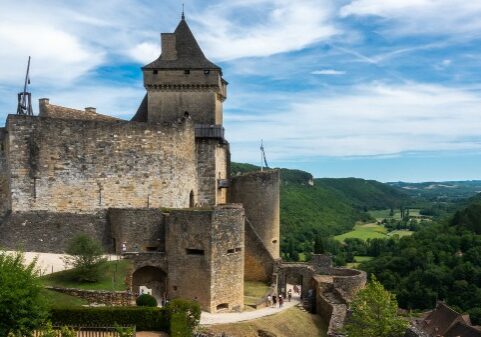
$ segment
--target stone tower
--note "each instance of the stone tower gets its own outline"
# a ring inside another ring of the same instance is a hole
[[[226,89],[227,83],[222,77],[222,69],[207,59],[198,44],[183,16],[174,33],[161,33],[161,44],[162,52],[158,59],[142,68],[145,88],[147,92],[136,114],[132,120],[140,122],[157,123],[172,122],[180,119],[191,118],[195,124],[196,146],[198,166],[198,191],[193,192],[191,206],[214,205],[226,202],[226,193],[228,174],[228,164],[230,160],[229,145],[224,138],[223,119],[223,103],[226,98]]]

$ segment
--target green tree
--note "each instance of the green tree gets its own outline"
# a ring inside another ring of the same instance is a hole
[[[314,243],[314,254],[325,254],[325,250],[322,238],[320,236],[316,236]]]
[[[73,279],[80,282],[97,282],[101,275],[101,270],[106,260],[103,256],[103,248],[99,242],[84,234],[80,234],[71,240],[66,251],[69,256],[64,257],[64,262],[75,269],[71,274]]]
[[[351,304],[352,315],[345,327],[345,329],[349,337],[400,337],[404,335],[408,323],[397,315],[397,302],[394,295],[387,291],[373,275],[370,282],[365,288],[360,290]]]
[[[42,286],[38,278],[39,274],[39,270],[36,266],[36,260],[26,265],[23,253],[17,252],[10,255],[4,251],[0,251],[0,337],[5,337],[12,333],[16,335],[28,335],[34,330],[42,326],[47,316],[48,311],[42,295]]]

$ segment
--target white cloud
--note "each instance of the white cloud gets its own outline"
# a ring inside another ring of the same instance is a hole
[[[56,81],[70,81],[77,78],[100,64],[103,60],[103,53],[84,45],[74,36],[45,24],[41,25],[29,24],[17,24],[0,22],[0,45],[9,47],[0,48],[0,77],[4,83],[14,82],[23,77],[25,72],[28,56],[32,56],[31,76],[41,81],[46,79]]]
[[[291,101],[284,110],[265,115],[257,120],[251,116],[244,116],[245,122],[240,117],[229,126],[229,136],[234,148],[235,161],[238,155],[242,159],[256,160],[256,156],[249,153],[259,138],[263,138],[270,146],[270,155],[274,160],[321,156],[368,156],[389,155],[412,151],[445,151],[481,149],[481,116],[478,109],[481,104],[481,93],[467,89],[412,83],[404,85],[387,85],[380,83],[373,83],[348,89],[334,95],[325,95],[312,93],[308,96],[291,96]]]
[[[477,1],[441,0],[352,0],[350,3],[342,7],[339,12],[341,17],[356,16],[377,16],[383,18],[386,25],[385,30],[391,34],[396,35],[412,34],[415,35],[423,34],[444,35],[449,36],[456,35],[465,39],[475,36],[479,38],[479,31],[481,28],[481,22],[479,18],[481,14],[481,2]]]
[[[291,1],[285,0],[252,0],[248,1],[230,1],[224,4],[209,7],[202,13],[193,18],[200,29],[198,36],[206,50],[207,55],[223,60],[230,60],[245,57],[260,57],[302,49],[319,41],[326,41],[340,32],[333,22],[334,14],[334,8],[329,0],[316,1],[312,0]]]
[[[141,63],[144,65],[153,61],[159,57],[160,53],[160,48],[159,44],[156,44],[147,42],[143,42],[135,46],[127,51],[127,55],[129,55],[132,59]]]
[[[347,73],[345,71],[341,71],[332,69],[325,69],[323,70],[316,70],[311,72],[311,74],[316,75],[343,75]]]

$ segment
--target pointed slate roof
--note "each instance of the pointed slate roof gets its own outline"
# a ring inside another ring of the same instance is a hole
[[[175,31],[177,56],[177,60],[163,60],[161,55],[158,59],[142,68],[143,69],[216,69],[220,70],[221,68],[207,59],[203,53],[189,27],[185,19],[182,18]]]

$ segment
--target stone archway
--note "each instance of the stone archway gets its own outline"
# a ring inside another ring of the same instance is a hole
[[[132,275],[132,289],[135,294],[140,294],[140,287],[144,286],[152,290],[152,295],[156,298],[159,303],[167,291],[167,274],[161,269],[156,267],[150,266],[144,266],[134,271]]]

